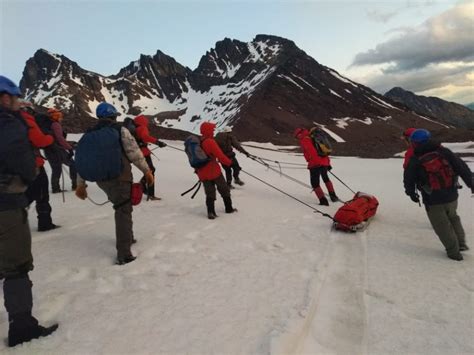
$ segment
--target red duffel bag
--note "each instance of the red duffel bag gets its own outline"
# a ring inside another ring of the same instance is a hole
[[[378,200],[374,196],[360,192],[357,192],[352,200],[345,202],[343,206],[337,211],[334,217],[334,227],[338,230],[349,232],[355,232],[358,230],[365,228],[369,221],[369,219],[375,215],[379,204]]]

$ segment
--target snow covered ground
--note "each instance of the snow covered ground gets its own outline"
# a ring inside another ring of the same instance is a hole
[[[330,220],[242,173],[246,185],[233,190],[232,195],[238,214],[225,215],[221,199],[215,204],[219,218],[213,221],[206,219],[203,191],[193,200],[179,195],[194,184],[196,179],[183,153],[169,148],[157,149],[157,190],[163,201],[143,203],[134,210],[134,228],[138,242],[132,249],[139,259],[125,266],[116,266],[113,209],[109,206],[99,207],[77,199],[69,191],[63,204],[61,195],[52,195],[54,221],[63,228],[43,234],[33,231],[33,249],[36,267],[31,276],[34,282],[35,314],[46,325],[58,320],[61,328],[52,336],[10,350],[0,343],[1,354],[325,354],[465,354],[474,352],[474,299],[473,250],[464,253],[465,261],[458,263],[447,258],[422,209],[403,194],[401,159],[374,160],[351,158],[333,158],[333,172],[355,189],[374,194],[381,201],[378,214],[365,232],[346,234],[332,230]],[[307,190],[239,154],[243,169],[317,207],[316,198]],[[459,211],[467,233],[467,243],[474,248],[473,200],[467,188],[460,190]],[[304,163],[301,155],[249,148],[250,153],[270,159]],[[309,175],[306,169],[286,169],[286,173],[309,184]],[[103,202],[106,196],[92,183],[88,190],[95,201]],[[336,190],[342,199],[348,199],[353,195],[335,180]],[[6,312],[0,313],[0,335],[7,336]],[[341,204],[321,208],[332,215]],[[35,213],[30,211],[31,226],[36,228]],[[182,142],[169,142],[173,146],[182,148]]]

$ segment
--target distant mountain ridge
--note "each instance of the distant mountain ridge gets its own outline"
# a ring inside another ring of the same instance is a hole
[[[414,93],[403,89],[399,87],[395,87],[384,95],[394,101],[402,103],[411,109],[421,114],[429,116],[437,119],[444,123],[458,127],[470,129],[474,129],[474,111],[460,104],[446,101],[436,97],[428,97],[414,94]]]
[[[124,116],[144,114],[152,118],[157,125],[161,135],[181,138],[189,132],[199,133],[199,126],[204,121],[214,121],[219,129],[231,125],[241,140],[290,144],[296,143],[292,134],[295,127],[320,125],[330,133],[337,143],[337,151],[342,154],[369,156],[388,155],[404,149],[398,135],[407,126],[425,127],[434,130],[445,130],[450,126],[434,119],[413,113],[407,106],[398,104],[366,87],[342,76],[334,70],[320,64],[288,39],[269,35],[257,35],[253,41],[247,43],[227,38],[219,42],[202,57],[197,68],[192,70],[178,63],[171,57],[158,50],[153,56],[143,55],[123,68],[116,75],[104,76],[81,68],[78,64],[62,55],[53,54],[43,49],[39,50],[27,61],[20,85],[29,100],[46,107],[55,106],[65,111],[68,125],[77,131],[85,130],[95,115],[95,107],[102,101],[111,102]]]

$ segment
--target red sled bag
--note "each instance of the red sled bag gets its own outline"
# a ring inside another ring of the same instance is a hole
[[[337,211],[334,217],[334,227],[338,230],[349,232],[355,232],[364,228],[368,223],[369,219],[375,215],[379,204],[378,200],[373,196],[361,192],[357,192],[352,200],[345,202],[343,206]]]
[[[143,193],[143,187],[141,183],[133,183],[131,189],[131,196],[130,198],[132,206],[135,206],[140,204],[142,199]]]

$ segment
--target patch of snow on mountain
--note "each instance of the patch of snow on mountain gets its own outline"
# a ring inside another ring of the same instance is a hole
[[[343,97],[333,90],[331,89],[328,90],[332,93],[330,94],[332,94],[341,98],[342,100],[343,98]]]
[[[294,74],[292,74],[293,77],[299,80],[311,88],[318,92],[319,92],[319,90],[305,80],[299,76],[298,76]]]
[[[336,126],[342,129],[344,129],[348,126],[350,121],[354,121],[353,120],[351,117],[347,117],[343,118],[332,118],[330,119],[336,122]]]
[[[281,74],[276,75],[281,78],[285,79],[289,81],[296,86],[302,90],[304,90],[304,88],[295,81],[289,77],[285,75]]]
[[[330,73],[334,76],[340,80],[353,86],[357,88],[359,86],[357,85],[348,79],[342,76],[336,72],[332,70],[329,70]]]

